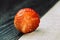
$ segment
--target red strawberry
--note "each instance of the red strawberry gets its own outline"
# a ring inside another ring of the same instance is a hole
[[[29,8],[25,8],[20,10],[19,10],[15,16],[14,20],[14,24],[17,30],[18,30],[23,33],[27,33],[32,32],[36,29],[37,29],[37,28],[39,25],[40,19],[38,13],[33,10],[34,9]]]

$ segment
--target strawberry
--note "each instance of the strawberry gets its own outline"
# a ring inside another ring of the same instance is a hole
[[[38,25],[39,27],[40,19],[38,13],[33,10],[34,9],[29,8],[26,8],[19,10],[15,16],[14,20],[14,24],[17,30],[18,30],[23,33],[28,33],[32,32],[37,29]]]

